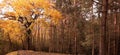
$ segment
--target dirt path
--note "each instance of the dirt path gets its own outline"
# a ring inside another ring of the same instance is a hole
[[[70,54],[65,54],[53,53],[41,52],[36,52],[32,51],[28,50],[30,51],[26,50],[27,51],[23,50],[19,50],[21,51],[16,51],[6,54],[7,55],[72,55]]]

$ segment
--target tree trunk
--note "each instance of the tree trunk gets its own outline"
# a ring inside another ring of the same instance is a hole
[[[101,31],[100,44],[99,55],[107,55],[107,50],[106,47],[107,49],[106,43],[107,45],[106,40],[107,35],[106,37],[107,34],[106,32],[107,30],[107,23],[106,25],[107,21],[107,14],[108,10],[107,12],[108,8],[108,0],[103,0],[103,4],[102,11],[103,12],[102,15],[101,23],[102,22],[101,26],[102,24]]]

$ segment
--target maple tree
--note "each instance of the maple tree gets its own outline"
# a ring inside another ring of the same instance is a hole
[[[14,11],[8,11],[4,13],[5,17],[15,19],[13,20],[17,20],[24,24],[27,28],[28,27],[31,25],[32,22],[33,24],[34,20],[39,19],[37,20],[42,19],[43,19],[43,21],[49,22],[50,21],[54,23],[57,23],[61,17],[61,16],[60,12],[55,9],[54,7],[55,7],[53,3],[48,0],[5,0],[3,4],[6,4],[4,6],[12,7],[10,9]]]
[[[12,23],[15,21],[20,22],[22,26],[23,25],[26,29],[26,30],[28,37],[28,43],[29,41],[29,37],[31,33],[31,31],[36,23],[40,22],[41,23],[44,25],[48,25],[52,23],[53,24],[57,24],[62,17],[61,13],[57,10],[55,9],[55,5],[49,0],[4,0],[0,5],[1,5],[0,8],[1,8],[0,10],[5,10],[3,11],[5,12],[1,11],[1,15],[4,16],[1,18],[5,19],[6,18],[10,20],[14,20],[12,21],[7,21],[3,24],[10,23],[7,25],[9,26],[5,26],[1,25],[2,29],[3,28],[8,32],[12,30],[12,32],[13,30],[15,34],[11,34],[14,35],[16,35],[17,32],[21,33],[19,32],[21,31],[18,31],[20,27],[20,25],[18,23],[14,24]],[[11,27],[15,27],[18,29],[13,28]],[[7,10],[5,9],[11,9],[9,10],[5,11]],[[10,26],[8,25],[12,25],[13,26]],[[0,21],[3,22],[5,21]],[[6,29],[7,28],[9,29]],[[29,46],[29,43],[28,44]]]

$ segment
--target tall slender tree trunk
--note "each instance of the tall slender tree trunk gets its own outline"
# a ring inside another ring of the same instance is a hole
[[[119,43],[118,41],[118,47],[120,47],[120,22],[119,24],[119,34],[118,32],[119,36],[118,39]],[[117,53],[117,55],[120,55],[120,48],[118,48]]]
[[[94,32],[94,28],[93,30],[93,35],[92,47],[92,55],[95,55],[95,38],[94,35],[95,36]]]
[[[95,37],[94,28],[92,27],[94,27],[91,23],[91,31],[93,35],[93,36],[92,40],[93,38],[92,45],[92,55],[95,55]],[[92,16],[94,12],[93,11],[94,10],[92,5],[92,14]],[[91,17],[92,19],[93,22],[93,18],[94,18],[93,16]]]
[[[107,48],[106,43],[107,45],[106,40],[107,35],[106,37],[107,34],[106,32],[107,30],[107,23],[106,25],[107,21],[107,14],[108,10],[107,12],[108,8],[108,0],[103,0],[103,4],[102,11],[103,12],[102,15],[101,23],[102,22],[101,26],[102,24],[101,31],[100,44],[99,55],[108,55],[106,53],[107,51],[106,46]]]
[[[118,53],[118,49],[119,37],[119,20],[117,16],[117,10],[116,10],[114,16],[115,27],[114,25],[115,28],[114,31],[115,29],[115,48],[114,46],[115,49],[114,54],[117,55],[118,55],[117,51]]]

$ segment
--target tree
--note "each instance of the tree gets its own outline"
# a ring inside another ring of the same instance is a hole
[[[107,55],[107,45],[104,44],[107,44],[107,19],[108,7],[108,0],[103,0],[103,5],[105,6],[102,6],[102,10],[103,14],[102,12],[101,24],[102,22],[101,27],[101,31],[100,44],[99,54],[102,55]]]
[[[0,51],[3,51],[1,52],[0,53],[1,54],[3,55],[3,53],[15,50],[22,49],[26,49],[27,47],[26,42],[27,44],[26,38],[27,40],[26,35],[26,29],[20,22],[11,20],[0,20],[0,28],[1,32],[0,30],[1,35],[0,40]]]
[[[46,23],[51,23],[58,24],[56,23],[60,20],[61,16],[61,13],[54,8],[55,7],[53,3],[48,0],[4,0],[2,4],[4,4],[3,8],[4,7],[7,7],[13,11],[7,11],[2,13],[1,15],[3,15],[5,19],[6,18],[13,20],[16,20],[22,23],[22,25],[24,25],[25,26],[27,30],[28,40],[28,48],[30,48],[30,36],[28,35],[31,35],[31,30],[34,25],[36,19],[37,20],[41,20],[42,18],[42,21],[46,22],[44,23],[48,22]]]

